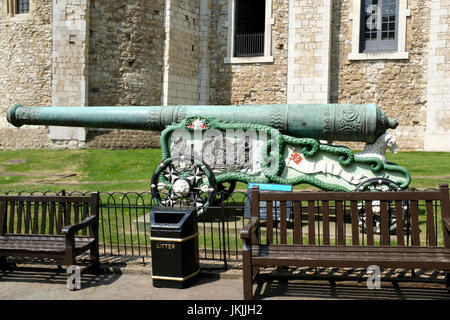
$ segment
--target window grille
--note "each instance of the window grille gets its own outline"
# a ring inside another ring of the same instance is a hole
[[[235,23],[234,46],[234,56],[237,57],[264,56],[264,41],[265,19],[265,0],[235,0]]]

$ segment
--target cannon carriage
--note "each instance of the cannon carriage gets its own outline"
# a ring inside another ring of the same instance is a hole
[[[235,187],[237,182],[270,183],[295,185],[306,183],[324,190],[337,191],[353,191],[371,188],[383,190],[407,189],[411,178],[409,172],[404,168],[385,160],[384,153],[387,149],[396,150],[395,141],[387,131],[399,125],[395,119],[388,119],[385,113],[375,104],[356,105],[350,104],[293,104],[287,105],[229,106],[165,106],[143,107],[27,107],[15,105],[8,109],[7,116],[9,122],[18,127],[25,124],[101,128],[154,130],[161,131],[162,162],[155,168],[151,181],[151,193],[160,204],[169,206],[182,203],[198,207],[200,212],[219,199],[223,200]],[[348,147],[333,145],[329,141],[343,141],[366,142],[366,148],[361,154],[355,154]]]

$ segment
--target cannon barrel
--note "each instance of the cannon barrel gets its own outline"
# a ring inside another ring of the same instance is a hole
[[[151,130],[163,130],[165,126],[189,117],[213,118],[227,122],[245,122],[270,126],[279,130],[284,134],[296,137],[308,137],[320,140],[355,141],[373,143],[377,137],[390,128],[394,129],[398,124],[395,119],[388,119],[385,113],[375,104],[356,105],[352,104],[291,104],[269,105],[221,106],[182,106],[114,107],[25,107],[19,104],[15,104],[7,110],[7,118],[10,123],[17,127],[24,125],[42,125],[126,129]]]

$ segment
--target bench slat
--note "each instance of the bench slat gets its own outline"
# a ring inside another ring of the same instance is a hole
[[[25,234],[26,234],[30,233],[31,215],[31,202],[27,202],[26,204],[25,217]]]
[[[350,201],[354,200],[359,201],[373,201],[384,200],[389,201],[406,200],[410,201],[431,200],[440,200],[441,196],[440,191],[408,191],[386,192],[333,192],[300,192],[296,191],[294,192],[277,192],[276,194],[268,192],[264,192],[260,193],[260,200],[263,201],[321,201],[325,200],[332,201]]]
[[[53,202],[50,203],[49,220],[49,234],[54,234],[54,227],[56,214],[56,210],[55,203]]]
[[[0,201],[0,235],[1,235],[5,232],[6,226],[6,215],[7,205],[6,201]]]
[[[329,206],[329,202],[327,201],[323,201],[322,204],[321,211],[322,215],[323,231],[323,241],[324,245],[329,245],[330,243],[330,235]]]
[[[62,232],[62,228],[64,223],[63,220],[63,205],[62,203],[58,203],[58,213],[57,217],[56,232],[59,236]]]
[[[89,216],[89,207],[87,203],[84,203],[83,206],[83,220]],[[85,229],[82,230],[82,235],[85,236],[87,235],[87,230]]]
[[[412,241],[412,245],[415,246],[420,246],[420,237],[419,220],[418,218],[419,214],[418,205],[418,201],[411,201],[410,205],[411,209],[411,223]]]
[[[39,210],[40,206],[39,202],[35,202],[34,207],[33,221],[32,226],[32,234],[38,234],[38,230],[39,214]]]
[[[26,252],[37,252],[41,251],[46,252],[51,252],[55,253],[59,252],[63,253],[66,249],[65,240],[65,236],[55,237],[32,237],[18,236],[15,235],[11,236],[0,236],[0,247],[1,251],[19,251],[23,253]],[[75,248],[78,249],[84,248],[94,242],[95,238],[89,238],[75,237]]]
[[[357,202],[355,201],[351,201],[351,217],[352,237],[352,245],[359,245],[359,236],[358,213],[358,209]]]
[[[427,231],[427,236],[428,244],[432,246],[436,246],[437,245],[434,220],[434,215],[433,204],[431,200],[427,200],[426,203],[426,211]]]
[[[295,200],[294,205],[294,243],[297,244],[301,244],[303,243],[302,226],[302,211],[301,202]]]
[[[69,225],[73,224],[71,218],[71,213],[72,205],[69,201],[68,203],[63,204],[63,212],[65,216],[64,221],[64,225]]]
[[[74,208],[74,224],[76,224],[80,222],[79,217],[79,205],[78,203],[75,203],[73,204]],[[79,232],[75,233],[78,234],[79,234]]]
[[[286,201],[281,201],[280,204],[280,240],[281,244],[286,244],[287,242],[287,234],[286,207]]]
[[[337,237],[337,241],[338,245],[345,245],[344,221],[344,219],[343,201],[339,200],[335,202],[336,210],[336,217]]]
[[[374,229],[373,218],[373,210],[372,201],[366,201],[365,207],[366,209],[366,218],[365,218],[367,237],[367,244],[373,247],[374,243],[374,234],[373,227]]]
[[[308,242],[311,246],[311,244],[315,244],[315,212],[314,201],[308,201]]]
[[[266,240],[268,244],[272,244],[273,242],[273,202],[271,201],[267,201],[266,204]]]
[[[404,240],[404,233],[403,212],[403,205],[402,201],[396,201],[395,204],[395,210],[396,224],[396,228],[397,246],[403,246],[405,245]]]
[[[14,228],[15,210],[15,202],[10,202],[9,222],[8,230],[11,234],[12,233],[14,232]]]
[[[298,252],[299,254],[303,254],[308,251],[318,251],[330,253],[349,252],[355,252],[358,254],[382,253],[388,251],[391,253],[395,253],[402,254],[406,252],[411,252],[422,255],[433,254],[436,252],[443,252],[448,255],[450,254],[450,250],[443,247],[409,247],[387,246],[353,246],[331,245],[263,245],[259,246],[253,246],[253,255],[256,256],[266,254],[270,252],[284,251],[289,252]]]
[[[21,200],[18,204],[18,210],[17,214],[18,214],[17,218],[16,233],[21,233],[22,231],[22,216],[24,203]]]
[[[42,202],[41,203],[42,212],[41,217],[41,229],[40,234],[45,234],[46,232],[47,213],[47,203],[44,201]]]
[[[355,267],[366,267],[370,264],[375,264],[381,266],[410,267],[421,267],[425,268],[438,269],[443,267],[450,268],[450,250],[440,247],[433,247],[423,248],[419,253],[415,247],[402,247],[400,251],[398,247],[390,247],[332,246],[316,246],[277,245],[273,246],[263,246],[259,247],[259,251],[253,250],[260,254],[252,257],[254,265],[273,265],[312,266],[330,266],[342,267],[346,266]]]
[[[386,201],[380,201],[380,219],[381,237],[381,241],[382,245],[389,245],[390,243],[390,236],[389,221],[388,206],[388,202]]]

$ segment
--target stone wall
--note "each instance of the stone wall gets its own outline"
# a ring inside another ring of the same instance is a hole
[[[450,21],[450,0],[433,0],[431,6],[429,53],[427,99],[427,117],[425,141],[425,150],[430,151],[450,151],[450,47],[450,31],[449,27]]]
[[[162,105],[191,104],[197,104],[199,99],[198,87],[199,83],[198,75],[199,69],[199,34],[200,4],[200,0],[170,0],[166,2],[165,42],[163,90]]]
[[[426,121],[428,53],[428,49],[430,18],[430,1],[408,0],[408,7],[411,12],[411,16],[407,18],[406,43],[406,50],[409,54],[409,60],[375,60],[349,61],[348,56],[352,48],[352,19],[355,18],[352,12],[352,6],[353,0],[342,0],[333,2],[332,33],[331,84],[330,101],[336,103],[375,103],[383,109],[389,117],[395,117],[399,122],[399,126],[393,133],[397,140],[401,150],[423,150]],[[353,147],[361,148],[361,145]]]
[[[272,55],[275,62],[267,63],[231,64],[224,63],[227,53],[228,29],[228,1],[212,0],[211,47],[210,101],[213,104],[226,105],[253,104],[279,104],[286,103],[287,56],[288,42],[288,0],[272,0],[272,16],[274,20],[272,27]]]
[[[162,75],[164,35],[163,25],[164,19],[164,0],[147,1],[143,0],[130,1],[112,0],[90,0],[90,11],[89,76],[89,105],[95,106],[136,105],[160,105],[160,101],[162,86]]]
[[[87,137],[86,147],[96,149],[129,149],[152,148],[159,147],[159,132],[136,130],[89,130]]]
[[[162,75],[164,48],[164,0],[126,2],[118,0],[91,0],[90,9],[89,80],[89,106],[146,106],[159,105],[162,93]],[[90,129],[87,135],[86,147],[112,149],[158,147],[159,132],[148,132],[129,130],[94,130]]]
[[[83,106],[87,106],[88,98],[87,86],[88,80],[88,59],[89,37],[89,0],[54,0],[52,13],[53,17],[52,41],[53,45],[52,62],[52,106],[72,106],[76,107]],[[84,145],[86,138],[86,129],[70,127],[50,126],[49,133],[54,148],[76,148]]]
[[[18,129],[13,127],[7,123],[5,115],[8,107],[15,103],[19,103],[28,106],[51,106],[52,52],[52,0],[36,0],[31,2],[30,12],[26,14],[20,14],[13,16],[8,15],[4,6],[5,1],[0,1],[0,149],[44,148],[49,146],[48,130],[44,127],[30,126],[25,126]]]
[[[330,38],[331,20],[332,0],[304,0],[302,1],[290,1],[289,12],[289,59],[288,88],[287,99],[288,103],[329,103],[330,55]]]

